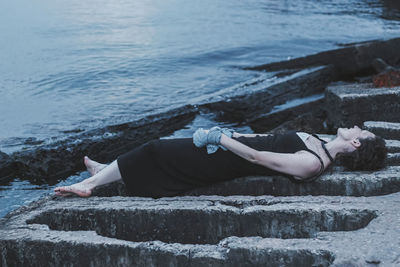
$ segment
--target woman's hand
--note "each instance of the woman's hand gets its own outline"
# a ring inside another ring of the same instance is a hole
[[[205,130],[202,128],[197,129],[193,135],[193,143],[198,147],[203,147],[210,144],[213,145],[219,145],[222,133],[220,128],[216,126],[217,127],[214,127],[209,130]]]
[[[204,130],[203,128],[200,128],[196,130],[193,135],[193,143],[194,143],[196,147],[203,147],[207,145],[207,142],[208,130]]]
[[[202,147],[207,146],[207,149],[208,155],[217,151],[219,147],[223,149],[223,150],[227,150],[226,148],[220,145],[220,142],[222,134],[223,134],[229,137],[232,137],[234,131],[231,129],[225,128],[221,128],[217,126],[214,127],[213,127],[209,130],[205,130],[201,128],[200,128],[194,132],[193,137],[193,143],[198,147]]]
[[[220,143],[221,138],[222,134],[222,129],[220,127],[216,126],[210,129],[207,134],[207,144],[215,145],[219,145]]]

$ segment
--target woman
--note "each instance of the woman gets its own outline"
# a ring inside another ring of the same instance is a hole
[[[83,197],[90,196],[94,187],[122,179],[129,195],[135,196],[154,197],[154,198],[179,195],[189,190],[244,176],[255,175],[268,175],[281,174],[302,182],[314,181],[339,155],[346,167],[353,170],[375,170],[383,167],[387,153],[384,140],[370,132],[355,126],[351,128],[339,128],[335,139],[328,142],[315,135],[293,131],[283,134],[274,135],[262,134],[240,134],[225,128],[214,127],[209,130],[198,129],[191,138],[152,140],[120,156],[109,165],[101,164],[84,157],[84,162],[88,170],[93,176],[79,183],[69,186],[55,188],[56,195],[65,196],[73,194]]]

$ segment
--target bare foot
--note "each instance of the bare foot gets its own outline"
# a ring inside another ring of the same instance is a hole
[[[58,187],[54,189],[56,195],[61,196],[69,196],[75,194],[81,197],[88,197],[91,195],[93,187],[89,184],[87,183],[81,183],[83,182],[75,184],[68,186]]]
[[[106,164],[102,164],[92,160],[89,157],[85,156],[84,159],[84,163],[87,168],[88,171],[91,175],[92,176],[99,172],[100,171],[108,165]]]

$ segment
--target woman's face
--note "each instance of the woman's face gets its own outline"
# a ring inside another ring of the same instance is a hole
[[[337,135],[342,137],[345,140],[361,139],[368,138],[375,138],[375,135],[369,131],[360,129],[358,126],[354,126],[353,128],[339,128],[337,131]]]

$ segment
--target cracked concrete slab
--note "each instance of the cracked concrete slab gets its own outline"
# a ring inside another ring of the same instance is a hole
[[[231,266],[238,263],[242,266],[298,266],[350,266],[364,266],[372,262],[378,262],[383,266],[400,264],[400,192],[383,196],[367,197],[311,196],[292,197],[252,196],[194,196],[163,198],[157,199],[130,197],[94,197],[89,199],[49,197],[13,213],[1,220],[0,241],[1,257],[3,266],[20,266],[33,261],[43,266],[77,266],[102,264],[141,266],[145,264],[149,266],[198,266],[202,265]],[[151,240],[124,240],[130,233],[125,231],[126,236],[106,237],[113,231],[117,233],[121,223],[135,227],[144,227],[153,231],[141,231],[142,236],[148,234]],[[195,238],[203,233],[214,237],[213,244],[200,244]],[[169,231],[178,232],[195,242],[180,243],[176,242],[177,235],[170,235]],[[150,221],[145,214],[152,211],[160,217]],[[101,228],[114,230],[108,233],[103,233]],[[73,229],[62,229],[68,225],[74,225]],[[219,238],[215,239],[216,233],[224,233]],[[118,220],[110,219],[113,212]],[[167,235],[175,237],[169,240]]]

